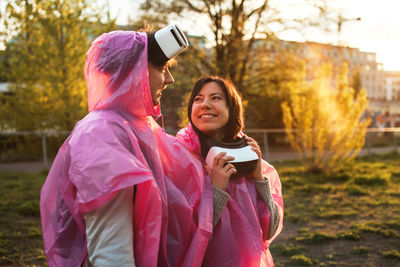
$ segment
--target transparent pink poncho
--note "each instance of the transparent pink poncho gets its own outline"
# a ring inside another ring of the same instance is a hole
[[[269,178],[273,200],[278,209],[280,221],[279,226],[275,234],[268,241],[269,223],[270,214],[266,205],[257,195],[254,182],[244,177],[240,177],[230,181],[226,190],[230,197],[226,206],[223,211],[220,219],[215,228],[212,236],[209,242],[203,262],[204,266],[211,267],[232,266],[239,267],[274,266],[273,260],[268,248],[270,244],[282,230],[283,224],[283,203],[280,180],[277,172],[271,165],[264,161],[262,162],[262,171],[263,175]],[[189,122],[188,127],[180,130],[177,135],[178,140],[201,159],[201,151],[199,139]]]
[[[89,114],[78,123],[59,151],[41,191],[40,206],[45,252],[49,266],[81,266],[87,255],[85,225],[82,214],[108,203],[121,189],[136,186],[133,217],[135,262],[137,266],[200,266],[212,231],[212,190],[211,185],[199,161],[173,137],[166,134],[152,118],[160,116],[160,106],[154,107],[150,95],[147,64],[147,38],[145,33],[116,31],[102,35],[95,40],[87,54],[85,73],[88,89]]]

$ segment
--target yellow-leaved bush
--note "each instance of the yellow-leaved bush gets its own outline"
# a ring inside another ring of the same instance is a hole
[[[291,146],[299,151],[309,170],[328,172],[333,171],[352,159],[359,153],[365,142],[366,129],[369,123],[369,119],[361,119],[368,103],[367,96],[364,90],[361,90],[356,94],[353,88],[350,87],[347,80],[347,65],[344,64],[338,71],[337,74],[333,75],[331,64],[324,64],[316,70],[316,74],[312,80],[308,82],[304,81],[291,84],[297,90],[292,90],[289,100],[282,103],[283,119],[286,130]]]

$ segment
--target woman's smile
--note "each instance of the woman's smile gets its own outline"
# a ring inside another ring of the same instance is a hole
[[[198,117],[204,119],[214,118],[217,116],[213,114],[203,114]]]

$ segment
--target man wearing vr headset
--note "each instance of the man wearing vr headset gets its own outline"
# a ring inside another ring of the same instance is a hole
[[[164,89],[174,81],[168,69],[175,56],[188,46],[187,38],[175,24],[154,33],[119,31],[104,34],[96,39],[87,53],[85,76],[87,82],[89,113],[78,123],[59,151],[41,191],[40,205],[45,252],[49,266],[200,266],[212,231],[212,188],[199,161],[173,137],[164,133],[154,119],[160,117],[160,98]]]

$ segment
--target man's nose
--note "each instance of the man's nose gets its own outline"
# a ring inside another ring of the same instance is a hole
[[[168,69],[164,74],[165,76],[165,84],[170,84],[174,83],[174,79],[172,75]]]

